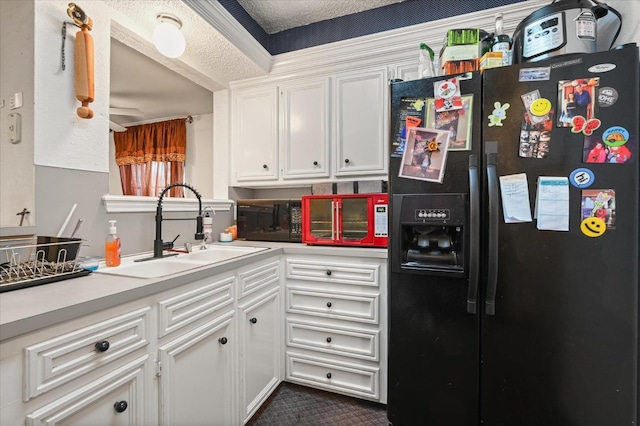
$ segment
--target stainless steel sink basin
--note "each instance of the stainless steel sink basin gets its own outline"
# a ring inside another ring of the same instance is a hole
[[[226,246],[209,245],[206,250],[199,250],[197,247],[192,253],[140,262],[135,262],[136,259],[148,257],[148,255],[135,256],[123,259],[121,265],[117,267],[107,267],[102,263],[94,273],[141,278],[156,278],[188,271],[200,267],[210,265],[237,258],[268,249],[260,247]]]

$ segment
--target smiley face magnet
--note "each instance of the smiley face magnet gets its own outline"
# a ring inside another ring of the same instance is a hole
[[[583,234],[591,238],[599,237],[603,235],[606,231],[607,227],[603,219],[596,217],[589,217],[584,219],[581,223],[580,228]]]
[[[545,98],[540,98],[533,101],[529,107],[529,111],[534,115],[539,117],[544,116],[550,112],[552,106],[550,101]]]

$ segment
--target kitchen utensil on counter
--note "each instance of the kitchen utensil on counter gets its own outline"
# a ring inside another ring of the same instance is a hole
[[[76,207],[77,209],[77,204],[74,204],[71,209],[59,231],[56,236],[59,237],[61,237],[70,219],[75,211]]]
[[[84,223],[85,219],[79,219],[70,237],[73,238],[79,229],[82,225]]]

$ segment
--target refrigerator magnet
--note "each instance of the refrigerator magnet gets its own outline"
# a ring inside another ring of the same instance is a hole
[[[609,107],[616,103],[618,99],[618,93],[615,88],[609,87],[601,87],[598,92],[598,105],[601,107]]]
[[[601,121],[597,118],[587,119],[581,115],[577,115],[572,118],[571,123],[571,133],[582,133],[587,136],[590,136],[594,130],[598,129],[601,125]]]
[[[502,104],[496,101],[494,104],[494,108],[492,112],[488,117],[489,121],[489,127],[498,126],[503,126],[502,122],[506,117],[506,110],[509,109],[510,105],[509,103]]]
[[[582,191],[581,214],[582,223],[586,219],[597,218],[601,219],[607,229],[616,229],[616,203],[615,190],[611,189],[587,189]]]
[[[595,175],[590,169],[584,168],[577,168],[571,172],[570,177],[570,182],[574,187],[581,188],[586,188],[590,186],[594,183],[595,179]]]
[[[602,138],[605,144],[610,147],[617,147],[626,144],[629,139],[629,134],[628,130],[623,127],[618,126],[614,126],[605,130]]]
[[[599,237],[605,233],[606,229],[605,224],[603,220],[595,217],[584,219],[581,223],[580,228],[583,234],[590,238]]]
[[[438,112],[461,109],[463,108],[463,106],[458,77],[450,79],[434,82],[434,94],[436,111]]]

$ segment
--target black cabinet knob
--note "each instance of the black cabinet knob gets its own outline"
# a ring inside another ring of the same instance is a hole
[[[345,159],[344,162],[347,164],[349,164],[350,160],[349,159]]]
[[[106,340],[100,340],[102,341],[98,341],[95,345],[95,350],[98,352],[104,352],[108,350],[110,346],[110,343]]]
[[[332,275],[332,271],[331,270],[327,270],[326,273],[327,277],[328,276]]]
[[[327,373],[326,375],[327,379],[331,379],[332,378],[332,374],[331,373]]]
[[[262,169],[266,169],[269,167],[265,164],[264,163],[262,167],[264,168]]]
[[[257,322],[257,318],[254,317],[249,320],[251,324],[256,324]]]
[[[114,408],[117,413],[121,413],[125,411],[127,409],[128,405],[129,404],[125,401],[118,401],[114,404]]]
[[[327,337],[326,339],[327,343],[331,343],[332,339],[331,337]]]
[[[327,302],[326,305],[326,306],[330,308],[332,305],[332,303],[331,302]]]
[[[317,160],[316,162],[315,160],[313,163],[314,166],[317,166],[318,164]]]
[[[225,345],[228,341],[229,340],[225,337],[222,337],[218,339],[219,343],[223,345]]]

